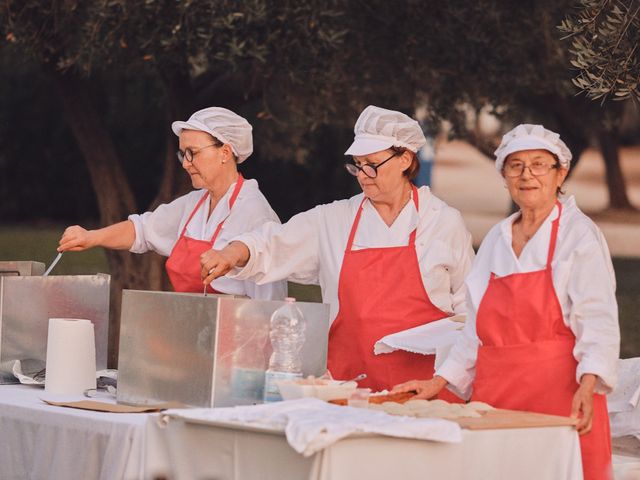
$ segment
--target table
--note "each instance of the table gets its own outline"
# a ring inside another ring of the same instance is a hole
[[[4,480],[56,480],[85,480],[144,479],[145,430],[149,414],[118,414],[88,411],[47,405],[39,399],[44,392],[42,387],[19,385],[0,385],[0,477]]]
[[[176,480],[200,478],[233,479],[283,479],[338,480],[358,478],[376,479],[401,478],[405,480],[438,478],[457,479],[578,479],[582,478],[579,444],[576,432],[570,427],[473,431],[463,430],[463,443],[452,444],[374,436],[358,435],[344,439],[306,459],[288,446],[283,431],[227,425],[211,425],[171,418],[165,425],[160,414],[114,414],[51,406],[41,402],[42,388],[17,385],[1,385],[0,390],[0,477],[4,480],[144,479],[171,478]]]
[[[153,459],[148,455],[146,469],[149,478],[167,476],[176,480],[199,478],[246,480],[256,479],[267,480],[305,479],[314,480],[388,479],[393,478],[406,480],[453,479],[520,479],[552,479],[557,480],[582,479],[582,473],[579,442],[576,431],[571,427],[554,427],[519,429],[463,431],[463,442],[458,444],[402,439],[379,436],[355,436],[344,439],[307,459],[289,447],[283,432],[235,425],[213,424],[172,417],[166,424],[159,423],[157,418],[150,419],[147,428],[147,447],[154,452]]]

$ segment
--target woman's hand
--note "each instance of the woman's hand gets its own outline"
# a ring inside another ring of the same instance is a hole
[[[66,228],[59,242],[59,245],[57,249],[58,252],[71,251],[80,251],[95,247],[94,236],[94,231],[89,231],[77,225]]]
[[[201,268],[201,277],[203,280],[203,284],[208,285],[215,279],[224,275],[237,266],[241,267],[247,264],[250,254],[249,249],[242,242],[232,242],[221,250],[208,250],[203,253],[200,258]]]
[[[593,398],[596,381],[596,376],[592,374],[584,374],[581,379],[580,385],[573,397],[571,413],[571,417],[580,419],[576,428],[581,436],[590,432],[592,427],[593,413]]]
[[[126,220],[100,229],[92,230],[87,230],[80,226],[76,225],[68,227],[64,232],[57,249],[58,252],[71,251],[80,251],[99,246],[111,249],[123,250],[127,250],[131,248],[136,238],[134,223],[130,220]]]
[[[397,393],[415,391],[418,393],[411,399],[429,399],[434,397],[448,384],[447,380],[440,376],[436,376],[430,380],[423,381],[415,380],[410,381],[394,386],[391,393]]]

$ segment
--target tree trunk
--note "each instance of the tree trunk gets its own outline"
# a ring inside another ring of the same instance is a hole
[[[619,154],[619,144],[617,131],[603,130],[598,131],[598,140],[601,152],[602,153],[606,169],[606,179],[609,196],[609,208],[620,209],[633,209],[628,197],[626,189],[626,182],[620,165]]]
[[[133,193],[125,174],[111,138],[95,109],[91,97],[88,81],[71,74],[53,73],[61,97],[66,117],[78,146],[86,162],[99,207],[101,224],[108,225],[124,220],[128,214],[137,210]],[[107,250],[106,254],[111,275],[108,363],[111,368],[117,366],[122,289],[126,288],[145,289],[158,289],[162,287],[161,265],[162,257],[155,254],[133,255],[128,252]]]

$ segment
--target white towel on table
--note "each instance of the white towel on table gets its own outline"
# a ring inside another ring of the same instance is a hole
[[[374,355],[391,353],[397,350],[404,350],[412,353],[428,355],[436,354],[435,365],[436,370],[442,364],[460,335],[467,315],[457,315],[452,317],[435,321],[396,333],[388,335],[377,341],[374,346]]]
[[[615,388],[613,392],[607,396],[607,402],[609,413],[612,438],[616,438],[631,435],[640,440],[640,358],[635,358],[618,360],[618,380]]]
[[[640,358],[620,359],[617,364],[618,370],[618,379],[615,389],[607,396],[608,412],[622,412],[634,410],[638,405],[640,398]]]
[[[169,410],[164,413],[171,416],[202,421],[240,423],[249,426],[264,426],[284,430],[288,442],[293,449],[305,456],[309,456],[355,432],[372,433],[396,437],[448,442],[461,442],[462,436],[458,423],[439,419],[416,419],[411,417],[393,416],[380,411],[338,406],[313,398],[301,399],[254,406],[242,406],[226,408],[175,410]]]

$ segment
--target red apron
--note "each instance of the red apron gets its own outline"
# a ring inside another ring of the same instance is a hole
[[[195,239],[185,236],[186,229],[195,214],[209,196],[208,191],[200,200],[190,215],[165,265],[169,278],[176,292],[191,292],[198,293],[203,292],[204,287],[201,276],[200,256],[209,249],[213,248],[214,243],[228,215],[218,225],[213,236],[210,241]],[[244,181],[240,173],[229,202],[229,213],[237,198]],[[219,293],[209,285],[207,288],[210,293]]]
[[[423,355],[400,351],[374,356],[374,343],[382,337],[447,317],[447,313],[432,304],[424,287],[415,249],[416,229],[411,232],[408,246],[351,250],[360,219],[365,198],[359,208],[352,226],[342,263],[338,289],[339,312],[329,331],[328,368],[335,379],[350,379],[361,373],[367,373],[367,378],[359,384],[377,391],[391,388],[395,385],[413,379],[432,378],[434,371],[435,355]],[[419,212],[418,190],[412,185],[415,207]],[[447,391],[445,395],[458,399]]]
[[[546,268],[542,270],[498,277],[492,273],[485,293],[479,305],[476,322],[478,336],[482,343],[478,350],[472,400],[484,401],[498,408],[529,411],[566,416],[570,416],[572,399],[579,385],[576,381],[577,362],[573,355],[575,337],[571,330],[564,324],[562,310],[554,289],[551,265],[556,245],[562,205],[558,202],[558,218],[553,221]],[[593,401],[593,427],[590,433],[580,436],[584,476],[585,480],[601,480],[610,478],[611,448],[608,414],[605,395],[595,394]]]

